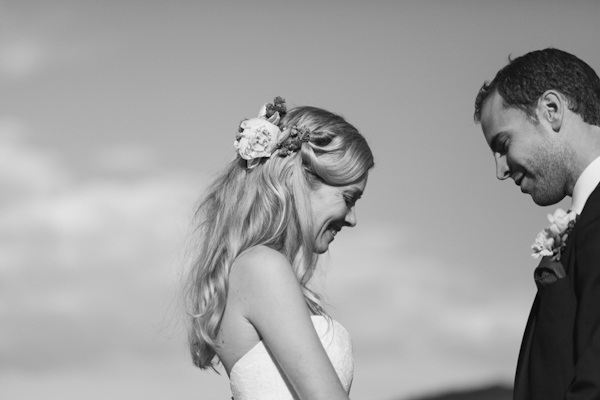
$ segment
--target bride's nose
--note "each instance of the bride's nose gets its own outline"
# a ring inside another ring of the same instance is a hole
[[[357,222],[356,218],[355,207],[353,206],[347,213],[345,218],[345,222],[349,225],[347,226],[353,227],[355,226]]]

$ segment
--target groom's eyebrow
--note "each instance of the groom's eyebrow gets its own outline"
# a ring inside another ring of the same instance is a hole
[[[497,133],[492,139],[490,145],[490,147],[493,153],[500,153],[503,147],[504,147],[503,143],[502,143],[507,135],[508,134],[504,131]]]

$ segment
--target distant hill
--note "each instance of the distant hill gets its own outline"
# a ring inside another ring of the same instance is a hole
[[[502,386],[492,386],[488,387],[470,390],[459,391],[455,391],[428,397],[421,397],[410,400],[512,400],[512,389]]]

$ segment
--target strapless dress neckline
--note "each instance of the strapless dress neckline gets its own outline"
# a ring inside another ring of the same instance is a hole
[[[234,400],[292,400],[297,398],[286,384],[286,379],[281,373],[262,341],[260,341],[234,364],[230,372],[230,386]],[[335,320],[320,316],[312,316],[311,319],[326,352],[345,390],[349,393],[353,377],[354,364],[353,360],[351,339],[347,330]]]

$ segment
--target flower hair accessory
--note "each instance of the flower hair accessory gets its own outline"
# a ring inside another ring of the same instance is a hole
[[[240,124],[234,145],[235,148],[241,157],[247,161],[247,168],[251,169],[257,166],[261,158],[270,156],[276,150],[281,132],[279,125],[280,119],[286,112],[285,100],[280,97],[275,97],[273,104],[267,103],[260,109],[258,117],[244,120]]]
[[[291,126],[293,127],[288,128],[283,132],[282,137],[278,145],[279,156],[284,157],[289,155],[294,152],[297,152],[301,147],[302,143],[308,141],[310,132],[304,128],[298,128],[295,126]]]
[[[247,169],[254,169],[260,162],[260,158],[269,158],[276,150],[282,158],[299,150],[303,142],[308,141],[309,133],[307,130],[298,128],[295,126],[288,127],[282,132],[279,125],[281,120],[287,112],[286,104],[284,99],[280,97],[276,97],[272,103],[268,103],[263,106],[259,112],[258,117],[244,120],[240,123],[234,146],[239,155],[247,161]]]
[[[577,214],[573,211],[566,212],[560,208],[555,211],[553,215],[548,214],[548,219],[550,223],[549,227],[541,231],[537,236],[533,245],[531,246],[533,250],[532,257],[537,258],[544,256],[552,256],[551,260],[560,261],[561,254],[565,247],[568,237],[575,225]]]

